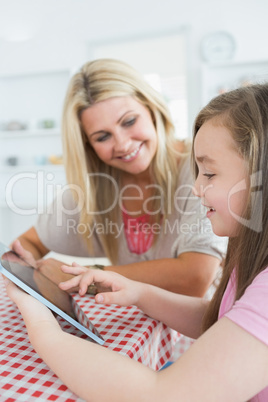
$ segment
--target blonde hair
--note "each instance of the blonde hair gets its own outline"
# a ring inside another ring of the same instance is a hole
[[[237,151],[248,164],[250,189],[247,201],[247,206],[244,216],[245,221],[240,227],[238,236],[229,239],[227,254],[221,281],[216,291],[204,318],[203,325],[204,331],[217,321],[221,300],[232,272],[235,268],[236,290],[235,300],[239,299],[258,274],[268,266],[268,249],[267,245],[268,233],[268,131],[268,84],[259,84],[234,90],[214,98],[206,107],[201,110],[196,119],[194,127],[194,137],[196,136],[200,127],[207,121],[213,119],[217,123],[224,126],[230,131],[237,146]],[[198,173],[198,166],[194,163],[196,177]]]
[[[171,193],[174,194],[176,186],[176,175],[178,154],[175,150],[174,141],[174,129],[168,108],[161,95],[148,84],[138,72],[124,62],[112,59],[100,59],[89,62],[82,66],[81,70],[72,77],[67,92],[64,104],[62,126],[65,169],[68,183],[79,186],[85,197],[86,202],[81,206],[80,223],[92,225],[96,222],[104,223],[107,218],[113,222],[117,222],[119,217],[119,209],[117,204],[111,209],[111,201],[116,197],[115,188],[113,180],[103,180],[101,187],[97,176],[107,177],[115,179],[120,184],[120,171],[103,163],[88,142],[82,126],[80,118],[82,111],[97,103],[113,97],[119,97],[130,96],[148,108],[155,126],[158,140],[158,147],[150,168],[152,177],[155,183],[162,187],[164,196],[163,214],[167,215],[168,209],[167,195],[168,191],[168,176],[170,176],[171,184]],[[117,240],[112,233],[102,234],[102,244],[106,256],[115,264],[117,260],[118,247]],[[91,241],[85,232],[84,236],[87,242],[89,250],[93,250]],[[78,201],[77,195],[74,191],[73,196]],[[100,211],[108,211],[105,213],[97,213]],[[160,211],[157,216],[160,221]]]

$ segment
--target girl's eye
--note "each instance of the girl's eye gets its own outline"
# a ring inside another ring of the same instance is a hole
[[[216,175],[214,174],[205,173],[204,176],[208,178],[208,180],[209,180]]]
[[[123,124],[123,126],[127,126],[126,127],[134,125],[136,121],[136,117],[133,117],[133,118],[126,120]]]

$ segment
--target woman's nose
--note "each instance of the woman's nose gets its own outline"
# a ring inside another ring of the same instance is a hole
[[[114,150],[115,152],[123,154],[128,152],[130,150],[131,142],[130,138],[125,134],[119,134],[114,137]]]

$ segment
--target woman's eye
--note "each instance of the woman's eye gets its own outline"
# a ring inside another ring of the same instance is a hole
[[[136,118],[135,117],[130,119],[129,119],[124,122],[123,125],[124,126],[129,127],[127,126],[131,126],[136,122]]]
[[[107,140],[109,138],[110,134],[108,133],[106,133],[98,137],[96,141],[98,142],[102,142]]]
[[[204,176],[208,178],[209,179],[210,179],[215,176],[215,174],[211,174],[205,173]]]

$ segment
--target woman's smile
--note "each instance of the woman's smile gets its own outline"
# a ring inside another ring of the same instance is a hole
[[[142,142],[138,147],[128,154],[126,155],[117,157],[117,158],[126,162],[128,162],[132,161],[138,157],[140,153],[141,148],[143,144]]]
[[[114,97],[97,103],[84,110],[81,115],[81,122],[90,144],[99,158],[106,164],[131,174],[139,174],[147,171],[157,150],[157,135],[150,111],[142,104],[132,97]]]

